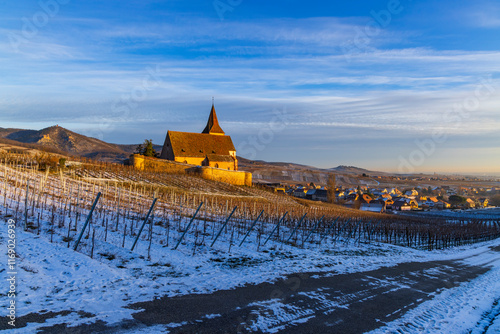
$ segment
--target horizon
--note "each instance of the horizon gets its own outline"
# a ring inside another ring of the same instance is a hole
[[[450,172],[442,171],[422,171],[411,173],[401,173],[397,171],[371,169],[370,167],[362,166],[348,165],[326,166],[319,166],[304,164],[299,163],[291,161],[278,161],[255,159],[249,159],[256,162],[273,163],[293,164],[302,165],[308,167],[322,169],[332,169],[340,167],[350,167],[377,173],[379,172],[388,174],[405,176],[406,175],[412,175],[416,176],[421,174],[427,176],[431,175],[452,176],[467,176],[480,177],[478,176],[487,177],[500,177],[500,172],[487,173],[475,171],[469,172],[464,172],[448,171]],[[19,130],[28,130],[41,131],[48,128],[53,127],[60,127],[73,132],[77,132],[70,129],[68,129],[58,124],[46,127],[39,129],[23,129],[19,128]],[[142,143],[122,143],[106,142],[110,144],[123,145],[138,145]],[[163,146],[163,144],[154,143],[152,145]],[[100,138],[91,137],[95,139],[99,139]],[[242,157],[240,156],[237,154],[238,157]]]
[[[354,3],[286,2],[241,1],[231,2],[130,1],[117,4],[92,1],[81,3],[62,0],[0,4],[0,43],[2,127],[39,129],[56,124],[75,132],[116,144],[138,144],[149,138],[162,146],[167,130],[201,132],[208,117],[213,97],[221,128],[233,139],[238,155],[253,160],[294,163],[325,168],[342,165],[360,166],[368,170],[402,173],[500,175],[500,39],[500,3],[484,0],[472,3],[465,1],[362,1]]]

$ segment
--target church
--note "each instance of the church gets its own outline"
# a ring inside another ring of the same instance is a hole
[[[230,136],[226,136],[219,124],[214,106],[212,103],[212,108],[208,120],[207,125],[201,133],[180,132],[174,131],[168,131],[160,157],[159,158],[183,163],[195,165],[211,167],[234,171],[238,171],[238,165],[236,155],[236,150]]]

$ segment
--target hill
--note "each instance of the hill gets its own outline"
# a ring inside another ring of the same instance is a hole
[[[43,149],[43,148],[55,151],[59,153],[63,152],[70,155],[80,156],[100,160],[117,162],[122,161],[128,157],[130,153],[118,145],[107,143],[98,139],[85,136],[74,132],[59,126],[53,126],[40,130],[12,129],[0,128],[0,136],[4,141],[7,140],[25,144],[29,144],[31,148]]]
[[[62,151],[57,149],[43,146],[36,144],[28,144],[17,141],[4,138],[0,137],[0,147],[2,147],[5,151],[5,148],[15,150],[22,149],[26,151],[30,151],[33,150],[46,152],[61,155],[68,155],[67,152]]]
[[[390,175],[384,172],[374,171],[373,171],[353,166],[347,166],[341,165],[336,167],[328,169],[330,170],[337,173],[353,175],[364,175],[362,174],[370,175],[374,175],[378,176],[385,175]]]
[[[379,183],[367,177],[361,177],[363,174],[368,175],[382,175],[386,174],[382,172],[370,171],[365,169],[352,166],[340,166],[333,168],[325,169],[299,164],[283,162],[267,162],[259,160],[255,161],[246,159],[242,157],[238,157],[238,165],[241,170],[252,172],[254,181],[262,183],[295,183],[304,184],[313,182],[314,184],[326,185],[330,175],[336,174],[336,184],[348,186],[353,185],[375,185]]]

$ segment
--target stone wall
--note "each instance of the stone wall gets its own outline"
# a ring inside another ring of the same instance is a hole
[[[186,170],[188,174],[201,176],[202,178],[228,183],[235,185],[241,185],[252,186],[252,174],[248,172],[238,171],[233,171],[216,168],[209,167],[205,167],[195,166],[197,167],[192,167]]]
[[[185,173],[199,176],[206,179],[237,185],[241,185],[252,186],[252,174],[248,172],[238,171],[233,171],[216,168],[202,166],[195,166],[163,159],[153,158],[135,154],[130,156],[130,165],[133,165],[136,169],[153,171],[158,172],[162,172],[183,174]]]
[[[130,165],[134,166],[137,170],[145,170],[159,172],[176,173],[180,174],[184,174],[186,169],[193,166],[168,160],[160,159],[156,158],[148,157],[141,155],[134,154],[129,157]]]

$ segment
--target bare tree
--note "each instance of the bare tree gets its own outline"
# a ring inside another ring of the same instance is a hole
[[[335,195],[336,179],[336,175],[332,173],[332,174],[329,175],[327,186],[327,198],[329,203],[335,203],[336,199]]]

